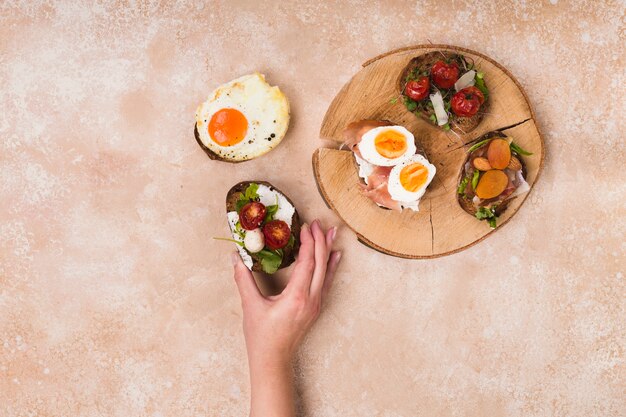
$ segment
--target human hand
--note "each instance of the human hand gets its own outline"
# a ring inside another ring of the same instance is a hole
[[[283,367],[290,362],[303,338],[319,315],[322,301],[331,285],[341,256],[341,251],[331,251],[337,230],[335,226],[324,232],[317,219],[309,226],[303,225],[300,235],[301,243],[300,250],[287,286],[279,295],[264,297],[259,290],[251,272],[243,263],[240,257],[236,252],[232,254],[235,280],[241,297],[243,312],[243,321],[244,333],[251,370],[260,367]]]

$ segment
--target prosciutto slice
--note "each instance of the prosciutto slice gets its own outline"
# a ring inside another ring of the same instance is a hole
[[[393,210],[400,211],[402,210],[400,203],[392,199],[387,188],[389,175],[393,167],[388,167],[376,166],[372,172],[368,177],[367,186],[366,184],[358,183],[362,194],[369,198],[380,206]]]
[[[372,165],[372,169],[370,173],[367,177],[366,184],[359,183],[359,187],[362,194],[369,198],[380,206],[393,210],[401,211],[402,208],[399,202],[392,199],[388,190],[388,181],[392,166],[387,167]],[[358,145],[363,135],[370,130],[377,127],[394,125],[390,121],[367,120],[362,120],[348,125],[344,131],[344,146],[353,152],[357,158],[357,164],[359,160],[363,161]]]

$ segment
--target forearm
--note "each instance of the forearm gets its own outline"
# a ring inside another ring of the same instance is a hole
[[[294,377],[291,361],[283,361],[275,363],[257,363],[251,360],[249,364],[250,368],[251,392],[251,417],[295,417],[294,389]]]

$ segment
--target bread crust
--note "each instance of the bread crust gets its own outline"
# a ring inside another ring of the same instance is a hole
[[[233,186],[228,192],[226,198],[226,212],[237,211],[236,205],[240,195],[244,193],[247,188],[251,183],[262,184],[279,193],[284,196],[287,200],[294,208],[294,213],[292,217],[291,230],[295,240],[293,247],[283,249],[283,258],[279,269],[287,267],[294,262],[300,246],[300,236],[301,224],[299,215],[296,207],[286,194],[268,182],[264,181],[254,181],[243,181]],[[256,254],[250,254],[252,258],[253,262],[252,270],[256,272],[263,272],[261,266],[260,260]]]
[[[397,83],[397,87],[400,94],[404,96],[405,81],[408,74],[416,68],[431,68],[435,63],[443,58],[452,58],[461,54],[451,54],[444,51],[434,51],[414,57],[409,62],[401,73]],[[489,111],[490,101],[488,98],[481,106],[480,111],[475,115],[471,117],[460,117],[455,115],[450,121],[450,128],[456,132],[461,134],[465,134],[469,133],[477,127],[482,120],[484,115]],[[420,111],[420,117],[433,124],[430,118],[434,113],[434,110],[428,108]]]
[[[475,216],[477,209],[469,198],[464,195],[460,195],[457,191],[457,200],[462,209],[472,216]],[[468,153],[459,173],[457,184],[457,188],[458,188],[465,176],[465,166],[474,152],[488,145],[489,141],[483,145],[470,153]],[[493,131],[487,133],[475,141],[477,143],[487,139],[500,138],[507,138],[507,135],[500,131]],[[507,208],[510,202],[516,198],[517,197],[507,198],[498,204],[495,211],[496,216],[500,216]],[[523,158],[517,156],[522,166],[522,175],[526,178],[527,173]]]
[[[237,163],[246,162],[246,160],[232,160],[223,158],[205,146],[199,136],[199,133],[197,129],[197,124],[194,124],[194,136],[196,140],[199,145],[208,156],[210,159],[215,160],[221,161],[229,163]]]

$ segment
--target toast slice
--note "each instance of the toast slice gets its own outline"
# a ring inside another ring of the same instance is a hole
[[[226,212],[237,212],[237,203],[245,194],[247,188],[252,184],[262,185],[268,188],[272,191],[284,197],[284,200],[295,209],[291,218],[291,232],[294,240],[292,245],[288,245],[282,249],[282,260],[277,268],[280,269],[287,267],[293,263],[300,246],[300,234],[301,224],[298,212],[292,201],[281,191],[268,182],[264,181],[243,181],[233,186],[228,192],[226,198]],[[240,254],[244,251],[249,255],[252,261],[251,270],[257,272],[274,273],[263,270],[262,259],[260,253],[249,253],[243,248],[239,246]],[[234,238],[236,238],[235,231],[231,229]]]
[[[506,196],[506,191],[494,198],[481,201],[476,205],[473,199],[475,195],[472,185],[472,178],[476,169],[471,162],[478,157],[485,157],[487,149],[491,140],[498,138],[507,139],[511,142],[510,138],[501,131],[493,131],[487,133],[477,140],[475,144],[470,148],[464,163],[461,168],[457,185],[457,200],[462,209],[469,214],[478,218],[488,220],[488,218],[477,216],[479,209],[483,207],[491,209],[493,214],[496,218],[502,214],[507,208],[510,202],[519,195],[517,192],[523,185],[516,185],[514,190]],[[525,164],[520,154],[512,150],[510,155],[515,158],[519,163],[520,167],[511,168],[507,167],[504,171],[514,175],[516,171],[521,171],[521,175],[524,180],[524,184],[527,173]]]
[[[412,58],[401,73],[397,83],[398,90],[405,100],[404,89],[408,80],[412,78],[412,74],[418,73],[423,74],[425,73],[430,74],[430,70],[437,61],[446,60],[456,62],[461,71],[461,75],[475,65],[472,60],[461,55],[452,53],[445,51],[434,51]],[[485,101],[482,105],[478,113],[471,117],[459,117],[449,110],[449,124],[451,129],[458,133],[463,134],[469,133],[479,125],[489,108],[489,100],[487,96]],[[433,118],[435,114],[434,110],[428,98],[417,103],[416,109],[411,112],[436,126],[437,124]],[[449,103],[449,101],[456,91],[453,88],[448,90],[441,90],[445,102]],[[434,88],[431,83],[431,93],[433,93]]]

